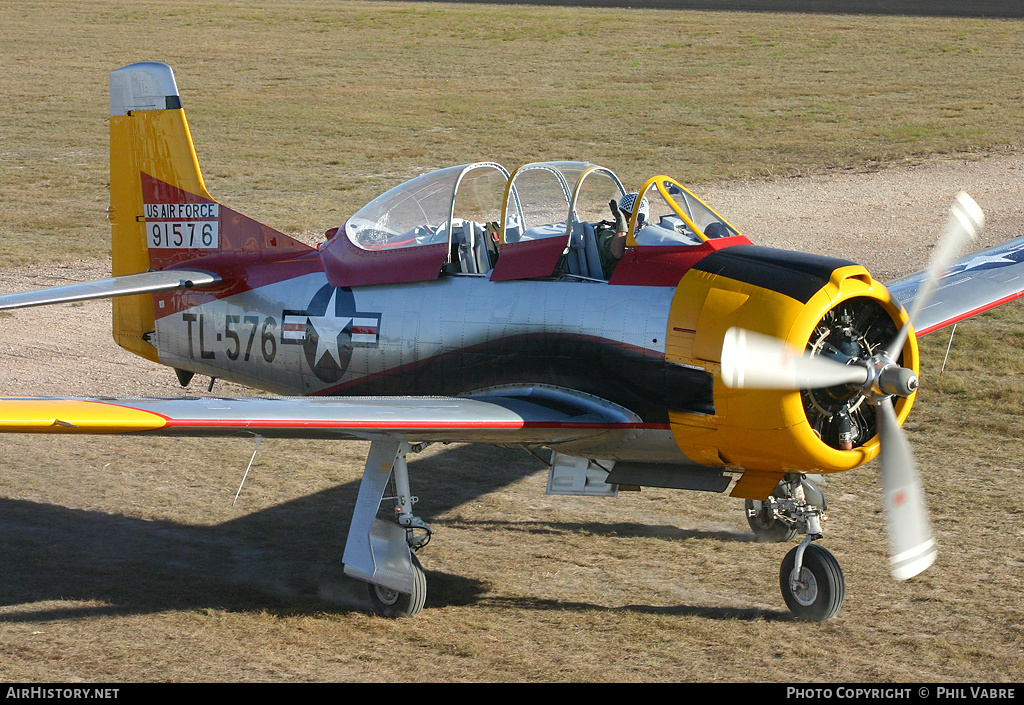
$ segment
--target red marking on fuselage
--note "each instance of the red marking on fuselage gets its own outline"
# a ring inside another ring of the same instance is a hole
[[[550,237],[507,243],[501,246],[499,257],[490,276],[491,281],[505,281],[545,277],[549,277],[553,275],[558,262],[567,246],[566,237]]]
[[[154,295],[154,313],[157,318],[162,318],[211,301],[236,295],[243,292],[311,273],[324,271],[317,250],[282,233],[219,204],[219,242],[217,248],[149,248],[150,267],[155,270],[182,268],[206,270],[219,275],[224,283],[218,287],[172,291]],[[141,173],[144,204],[213,204],[211,200],[178,188]]]
[[[355,246],[342,227],[319,250],[329,284],[339,287],[429,281],[437,279],[448,257],[448,243],[438,243],[412,247],[403,247],[368,250]]]
[[[609,282],[613,285],[654,286],[676,286],[684,275],[699,262],[713,253],[729,247],[753,244],[742,235],[727,238],[713,239],[697,245],[637,246],[628,248],[615,269]]]

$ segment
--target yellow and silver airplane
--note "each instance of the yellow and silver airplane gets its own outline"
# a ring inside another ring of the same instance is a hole
[[[761,540],[786,541],[805,535],[781,562],[780,583],[785,603],[798,618],[824,621],[839,612],[846,589],[837,559],[818,544],[825,498],[813,475],[851,470],[879,456],[894,577],[907,580],[934,562],[935,546],[913,457],[900,427],[913,406],[919,366],[917,337],[1022,295],[1024,237],[955,262],[958,248],[982,227],[982,212],[967,195],[959,196],[930,269],[885,286],[853,262],[756,246],[673,178],[656,175],[630,194],[611,169],[584,162],[536,162],[511,171],[495,162],[469,163],[424,174],[381,194],[313,248],[215,201],[205,186],[172,71],[163,63],[143,62],[112,71],[110,79],[110,167],[113,276],[107,280],[0,296],[0,309],[111,297],[115,341],[139,356],[174,369],[183,387],[196,373],[249,385],[276,397],[120,399],[22,398],[0,400],[0,432],[359,439],[371,442],[343,558],[346,573],[366,582],[375,608],[387,616],[413,616],[423,609],[427,582],[418,557],[432,532],[414,510],[405,457],[427,443],[463,441],[550,450],[549,493],[615,496],[621,487],[659,487],[727,493],[744,501],[750,526]]]

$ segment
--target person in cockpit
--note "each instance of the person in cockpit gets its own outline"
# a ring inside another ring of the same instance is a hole
[[[602,266],[606,280],[610,278],[614,270],[624,253],[629,222],[635,202],[640,194],[633,192],[624,195],[618,202],[611,200],[609,206],[613,216],[613,221],[602,221],[595,226],[595,235]],[[638,219],[637,231],[646,223],[649,213],[648,199],[642,199],[637,215]]]

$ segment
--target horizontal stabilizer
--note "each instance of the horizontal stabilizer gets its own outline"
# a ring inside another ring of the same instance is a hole
[[[107,279],[73,284],[26,292],[0,295],[0,310],[46,305],[158,292],[207,286],[219,283],[222,278],[209,272],[177,270],[163,270],[120,276]]]

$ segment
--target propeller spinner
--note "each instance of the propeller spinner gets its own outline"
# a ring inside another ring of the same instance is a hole
[[[854,397],[858,396],[875,406],[880,447],[880,472],[883,489],[883,501],[890,546],[890,567],[896,580],[906,580],[928,568],[935,561],[936,551],[922,486],[911,449],[897,418],[892,397],[907,397],[917,389],[918,381],[913,371],[896,364],[914,321],[927,302],[943,273],[949,268],[964,245],[975,238],[983,226],[984,217],[980,208],[967,193],[959,193],[954,201],[946,227],[934,251],[928,271],[919,288],[906,323],[884,349],[869,355],[811,354],[795,351],[779,339],[736,328],[727,331],[723,344],[721,366],[724,384],[733,388],[795,390],[814,389],[847,385]]]

